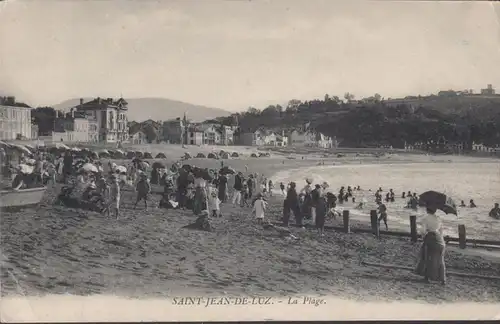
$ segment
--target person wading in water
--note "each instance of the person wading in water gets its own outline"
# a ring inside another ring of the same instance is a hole
[[[378,202],[378,207],[379,215],[378,222],[380,227],[380,222],[381,220],[384,222],[386,229],[387,230],[388,230],[387,217],[387,210],[386,206],[382,202]]]

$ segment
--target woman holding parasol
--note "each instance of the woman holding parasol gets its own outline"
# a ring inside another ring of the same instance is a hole
[[[419,206],[426,206],[426,215],[421,219],[423,242],[420,252],[418,263],[415,272],[424,277],[425,282],[432,280],[439,281],[444,285],[446,282],[446,270],[444,258],[445,254],[445,248],[446,244],[444,240],[442,223],[440,217],[435,213],[438,209],[448,214],[452,214],[457,215],[456,206],[452,199],[441,193],[433,191],[428,191],[419,196]]]

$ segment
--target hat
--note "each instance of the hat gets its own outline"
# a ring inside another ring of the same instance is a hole
[[[322,185],[317,184],[316,183],[315,188],[319,189],[321,186]]]

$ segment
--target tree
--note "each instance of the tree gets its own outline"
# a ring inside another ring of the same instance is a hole
[[[157,138],[157,136],[156,129],[150,124],[148,124],[143,127],[143,131],[145,135],[148,142],[150,143],[154,142]]]
[[[293,99],[289,101],[286,108],[286,113],[289,114],[293,114],[297,112],[299,107],[302,103],[300,100],[296,99]]]
[[[260,113],[260,112],[257,108],[253,107],[249,107],[247,110],[247,114],[252,115],[259,115]]]
[[[348,103],[354,100],[355,96],[352,94],[348,92],[347,91],[344,95],[344,98]]]
[[[272,105],[270,105],[261,112],[261,115],[265,118],[275,118],[280,116],[280,112],[276,106]]]
[[[58,112],[54,108],[50,107],[39,107],[32,110],[31,113],[32,118],[32,122],[38,126],[38,130],[40,135],[46,134],[47,135],[54,131],[55,119],[57,118]]]

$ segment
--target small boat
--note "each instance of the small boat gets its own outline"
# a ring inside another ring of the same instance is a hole
[[[0,191],[0,208],[10,208],[14,207],[16,208],[28,206],[36,205],[40,203],[46,191],[47,187],[39,187],[37,188],[22,189],[15,191],[11,189],[5,189]]]

